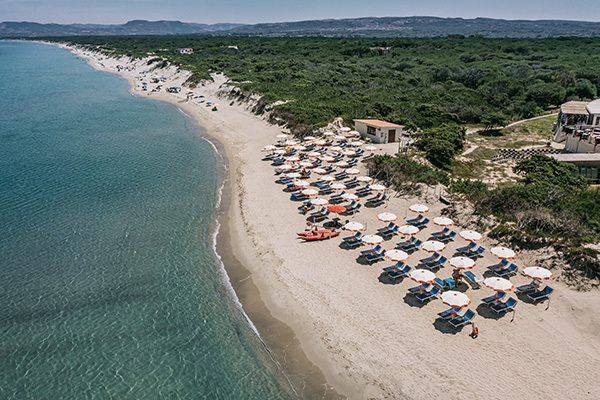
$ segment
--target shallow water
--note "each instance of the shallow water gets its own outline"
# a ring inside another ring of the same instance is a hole
[[[261,399],[289,398],[289,389],[231,297],[222,277],[222,268],[213,251],[212,228],[219,183],[217,159],[210,145],[200,135],[195,122],[168,104],[133,97],[127,90],[127,82],[112,74],[98,72],[66,50],[42,44],[0,41],[0,272],[0,397],[5,399],[42,398],[100,398],[137,399],[162,398]]]

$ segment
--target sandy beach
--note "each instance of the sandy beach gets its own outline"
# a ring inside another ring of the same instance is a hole
[[[406,293],[417,284],[408,278],[392,283],[381,276],[381,268],[393,264],[388,260],[369,265],[356,262],[362,248],[350,250],[340,246],[341,237],[319,242],[303,242],[295,235],[306,228],[306,216],[297,213],[299,204],[290,200],[269,162],[263,161],[262,147],[275,142],[282,129],[251,113],[251,104],[224,97],[229,91],[226,77],[220,75],[193,90],[206,102],[217,102],[218,111],[213,111],[198,99],[187,100],[188,87],[177,93],[165,93],[164,88],[183,85],[189,74],[174,67],[148,73],[167,78],[160,93],[150,91],[156,84],[148,84],[149,91],[142,91],[142,70],[148,69],[146,62],[138,60],[136,68],[117,69],[117,64],[133,68],[133,62],[125,58],[116,59],[71,48],[72,53],[87,59],[94,68],[119,74],[130,82],[133,94],[174,104],[193,116],[208,133],[222,144],[229,166],[227,209],[219,244],[232,283],[245,309],[276,358],[286,368],[299,392],[308,398],[335,398],[340,396],[355,399],[473,399],[484,398],[497,399],[600,398],[600,294],[597,289],[587,292],[577,292],[560,281],[560,265],[553,269],[555,278],[548,282],[555,289],[550,301],[535,305],[520,300],[515,311],[499,318],[480,300],[494,293],[491,289],[459,286],[472,300],[470,308],[478,313],[474,321],[481,333],[477,339],[470,338],[471,326],[456,330],[436,319],[438,313],[449,308],[438,299],[422,304]],[[424,203],[430,207],[428,218],[438,216],[444,206],[431,189],[421,198],[389,195],[391,199],[379,207],[363,209],[353,217],[346,217],[366,225],[365,233],[373,233],[385,224],[377,220],[377,214],[387,211],[397,214],[400,222],[416,215],[407,210],[412,203]],[[518,252],[515,262],[521,267],[533,265],[540,255],[535,252]],[[499,260],[487,251],[472,271],[481,276],[488,266]],[[470,217],[458,217],[453,230],[480,229]],[[466,242],[458,237],[441,253],[449,258]],[[406,263],[413,267],[429,253],[418,249]],[[431,224],[416,236],[424,241],[440,227]],[[516,286],[530,283],[530,279],[518,274],[510,279]],[[393,248],[403,238],[396,236],[381,245],[385,250]],[[442,278],[449,278],[453,268],[445,266],[436,275]],[[485,238],[480,244],[488,249],[500,243]],[[388,145],[377,150],[394,152],[394,147]],[[357,167],[365,174],[367,170],[360,161]],[[298,382],[309,382],[305,388]]]

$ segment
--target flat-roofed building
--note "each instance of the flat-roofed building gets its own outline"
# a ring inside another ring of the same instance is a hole
[[[589,154],[585,153],[562,153],[560,154],[548,154],[548,156],[562,162],[567,162],[573,164],[577,167],[575,174],[589,179],[597,183],[600,179],[599,173],[600,167],[600,153],[593,153]]]
[[[356,131],[360,132],[362,139],[369,139],[375,143],[387,143],[400,141],[403,134],[403,130],[404,126],[376,119],[354,119],[355,129]]]

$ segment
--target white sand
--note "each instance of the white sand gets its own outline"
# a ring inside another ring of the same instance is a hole
[[[179,94],[140,92],[138,72],[145,68],[138,63],[137,71],[120,74],[130,80],[135,94],[171,102],[191,113],[208,132],[224,144],[230,162],[233,196],[230,218],[230,227],[236,255],[252,273],[252,277],[272,314],[294,330],[308,358],[322,369],[328,381],[340,393],[354,399],[376,398],[453,399],[543,399],[600,398],[600,296],[597,290],[585,293],[576,292],[554,280],[549,282],[555,289],[550,302],[535,306],[520,301],[515,312],[495,320],[477,315],[475,322],[481,332],[478,339],[470,339],[471,325],[455,332],[445,323],[436,321],[437,313],[448,308],[438,298],[419,308],[405,293],[415,283],[408,279],[393,285],[379,282],[381,268],[392,263],[380,262],[370,266],[357,263],[358,250],[340,249],[340,238],[306,244],[296,238],[296,233],[305,229],[305,217],[297,213],[298,204],[290,201],[282,186],[274,183],[273,167],[262,159],[261,147],[276,141],[275,137],[282,130],[249,113],[246,105],[229,105],[229,100],[215,98],[225,80],[222,76],[195,91],[206,96],[206,101],[217,101],[219,112],[214,112],[195,101],[185,102],[185,89]],[[430,218],[438,215],[443,206],[434,196],[431,188],[430,195],[420,199],[398,197],[375,209],[363,209],[353,219],[366,224],[370,234],[383,225],[375,216],[384,210],[394,212],[402,218],[415,216],[406,207],[418,201],[431,206]],[[479,300],[493,293],[491,289],[466,290],[472,301],[470,308],[488,316],[492,314]],[[155,72],[170,79],[162,87],[179,86],[188,76],[174,70]],[[116,64],[126,64],[127,60],[102,59],[103,68],[94,56],[89,60],[96,68],[114,72]],[[497,260],[488,251],[473,270],[478,275]],[[466,244],[458,237],[442,254],[450,258],[454,248]],[[413,266],[428,253],[418,250],[407,263]],[[510,279],[516,286],[531,281],[520,274]],[[417,236],[424,240],[438,227],[431,225]],[[446,266],[437,275],[443,278],[450,277],[452,267]],[[400,237],[384,243],[384,249],[392,248]],[[517,256],[516,263],[523,268],[529,260]],[[485,239],[482,243],[488,249],[497,244]],[[459,221],[465,227],[471,221]]]

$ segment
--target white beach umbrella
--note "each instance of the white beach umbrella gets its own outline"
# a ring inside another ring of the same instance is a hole
[[[293,167],[293,166],[288,164],[284,164],[277,167],[277,169],[281,171],[288,171],[294,168]]]
[[[284,142],[285,145],[290,146],[296,145],[299,144],[299,141],[295,139],[290,139],[292,140],[288,140]]]
[[[338,135],[334,136],[334,139],[339,141],[343,141],[347,140],[347,137],[342,135]]]
[[[355,168],[350,168],[345,170],[345,173],[349,175],[356,175],[360,174],[360,170],[359,170]]]
[[[501,259],[513,259],[516,257],[516,253],[512,250],[504,247],[502,246],[498,246],[491,249],[490,250],[491,253],[497,257]]]
[[[522,274],[532,279],[543,280],[547,280],[553,277],[553,276],[552,272],[545,268],[539,267],[528,267],[524,269],[523,268]]]
[[[484,279],[483,284],[487,287],[500,292],[507,292],[513,289],[514,285],[508,280],[503,278],[497,277],[492,277]]]
[[[414,235],[418,233],[420,231],[418,227],[411,225],[405,225],[407,224],[399,226],[398,231],[400,233],[404,235]]]
[[[347,156],[354,156],[356,155],[356,151],[352,150],[344,150],[343,152],[342,150],[342,155]]]
[[[320,177],[319,176],[318,181],[332,182],[336,180],[336,178],[330,175],[325,175]]]
[[[358,222],[356,222],[352,221],[345,224],[342,228],[343,229],[348,231],[357,232],[362,231],[365,229],[364,225]]]
[[[334,183],[330,185],[330,188],[334,190],[342,190],[346,189],[346,186],[342,183]]]
[[[372,178],[368,176],[359,176],[358,178],[357,176],[357,181],[364,183],[368,183],[373,181],[373,178]]]
[[[350,193],[345,193],[340,196],[346,200],[353,201],[358,199],[359,197],[357,195]]]
[[[308,161],[301,161],[297,164],[305,168],[312,168],[314,164]]]
[[[483,236],[479,233],[475,231],[471,230],[464,230],[459,233],[459,236],[468,241],[478,241],[483,239]]]
[[[319,192],[320,191],[311,188],[308,188],[301,190],[301,193],[307,196],[316,196]]]
[[[362,242],[368,245],[375,245],[383,243],[384,240],[382,236],[371,234],[371,235],[367,235],[362,238]]]
[[[375,184],[370,186],[370,188],[374,191],[382,192],[386,191],[387,188],[383,185],[378,184]]]
[[[305,136],[304,139],[306,141],[311,141],[316,139],[316,137],[312,136]]]
[[[314,143],[317,145],[321,146],[327,143],[327,141],[322,139],[318,140],[317,139]]]
[[[323,156],[320,159],[327,162],[331,162],[335,161],[335,158],[331,156],[327,155]]]
[[[380,221],[385,222],[392,222],[397,220],[398,219],[397,215],[389,212],[383,212],[379,214],[378,213],[377,217]]]
[[[323,175],[328,173],[329,172],[325,169],[321,168],[317,167],[319,168],[313,168],[315,169],[311,170],[317,174],[321,174]]]
[[[300,160],[301,159],[297,156],[291,156],[286,158],[286,162],[296,162]]]
[[[323,136],[335,136],[335,133],[328,131],[327,131],[323,133]]]
[[[304,151],[306,150],[306,146],[302,145],[297,145],[299,146],[294,146],[294,150],[295,149],[299,151]]]
[[[377,147],[372,145],[368,145],[363,148],[368,151],[373,151],[377,150]]]
[[[334,152],[339,152],[343,151],[343,148],[338,146],[333,146],[329,149]]]
[[[311,184],[307,181],[303,180],[295,180],[294,183],[295,186],[304,187],[306,187],[310,185]]]
[[[471,301],[467,295],[461,292],[457,291],[450,290],[443,293],[440,296],[443,303],[451,307],[455,308],[459,308],[466,307],[470,305]]]
[[[413,212],[420,213],[425,213],[429,211],[429,207],[425,205],[421,204],[414,204],[409,207],[409,210]]]
[[[429,252],[438,252],[444,250],[446,246],[443,242],[432,240],[428,241],[427,241],[422,244],[422,249]]]
[[[329,204],[329,202],[327,199],[321,198],[316,198],[309,201],[314,205],[317,206],[324,206]]]
[[[355,147],[359,147],[363,145],[364,143],[360,141],[354,141],[350,143],[351,145],[351,146]]]
[[[311,152],[306,155],[309,157],[314,158],[321,157],[322,154],[318,152]]]
[[[451,219],[446,217],[440,217],[442,216],[433,218],[433,223],[439,226],[444,226],[444,227],[453,225],[454,223],[455,222]]]
[[[277,146],[272,145],[268,145],[262,148],[263,151],[269,151],[276,150],[277,148]]]
[[[360,132],[359,132],[355,130],[352,130],[347,133],[350,136],[360,136]]]
[[[396,249],[392,249],[385,252],[385,256],[395,262],[405,261],[409,259],[409,254],[401,250]]]
[[[351,130],[351,128],[347,127],[342,127],[338,130],[341,132],[350,132]]]
[[[291,172],[293,173],[288,173],[284,175],[287,178],[296,179],[294,178],[299,178],[303,175],[297,172]]]
[[[275,137],[282,139],[288,138],[290,136],[287,134],[279,134]]]
[[[334,165],[337,167],[339,167],[344,168],[349,166],[349,163],[345,161],[339,161],[333,164]]]
[[[279,149],[272,151],[276,154],[281,155],[287,153],[287,151],[283,149]]]
[[[422,269],[415,269],[409,272],[409,277],[413,280],[417,282],[422,284],[425,283],[432,283],[436,278],[435,274],[431,271]]]
[[[457,257],[453,257],[449,262],[452,267],[459,269],[470,269],[474,267],[476,262],[472,259],[467,257],[461,256]]]

